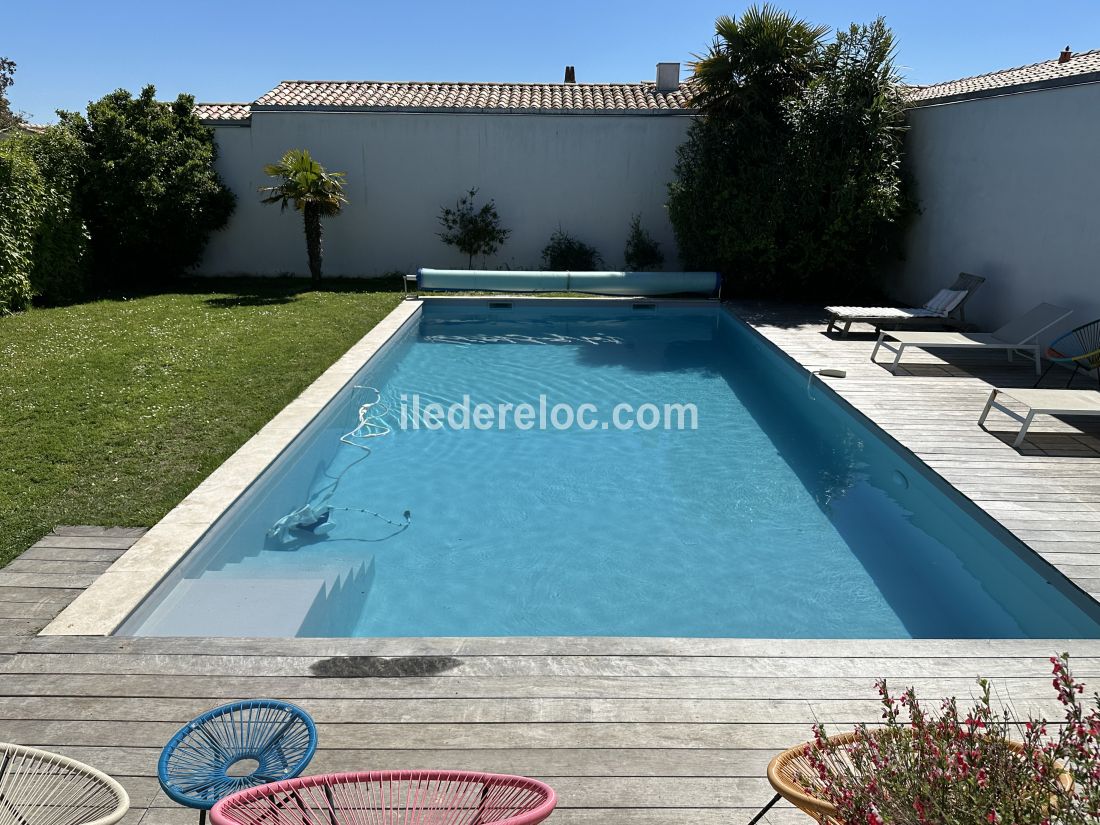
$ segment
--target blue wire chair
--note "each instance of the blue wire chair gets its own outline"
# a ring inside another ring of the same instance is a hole
[[[1097,370],[1098,385],[1100,382],[1100,318],[1069,331],[1050,344],[1045,354],[1050,363],[1034,386],[1038,386],[1055,363],[1073,364],[1074,368],[1065,387],[1070,387],[1079,370]]]
[[[238,791],[268,783],[297,777],[309,763],[316,749],[317,737],[313,720],[305,711],[291,704],[272,700],[244,700],[214,708],[188,723],[175,734],[162,751],[158,764],[158,779],[165,793],[179,804],[200,810],[199,825],[205,824],[207,811],[222,798]]]

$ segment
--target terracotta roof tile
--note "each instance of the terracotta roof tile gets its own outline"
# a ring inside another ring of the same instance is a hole
[[[197,103],[196,114],[206,123],[236,123],[249,120],[253,111],[298,109],[511,112],[635,114],[691,114],[689,84],[683,82],[676,91],[660,92],[652,82],[628,84],[502,83],[458,83],[347,81],[284,81],[253,103]],[[931,85],[908,87],[906,95],[911,104],[918,106],[1074,83],[1100,81],[1100,50],[1079,53],[1063,64],[1054,60]]]
[[[300,108],[311,109],[439,110],[529,112],[677,113],[690,112],[686,84],[674,91],[660,92],[653,83],[619,84],[544,84],[311,81],[285,81],[256,101],[252,110]]]
[[[247,120],[250,116],[250,103],[198,103],[195,107],[195,113],[203,122],[227,122]]]
[[[1073,55],[1071,59],[1064,63],[1052,60],[931,85],[910,87],[907,99],[918,105],[1021,91],[1034,88],[1095,80],[1100,80],[1100,49]]]

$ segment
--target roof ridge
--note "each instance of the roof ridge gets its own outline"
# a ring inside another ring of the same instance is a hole
[[[631,81],[583,82],[567,83],[562,81],[554,82],[520,82],[498,81],[464,81],[380,80],[281,80],[276,87],[289,84],[328,85],[363,85],[367,84],[382,85],[458,86],[525,86],[529,87],[562,86],[576,87],[581,86],[656,86],[655,80]],[[681,86],[688,81],[681,81]]]

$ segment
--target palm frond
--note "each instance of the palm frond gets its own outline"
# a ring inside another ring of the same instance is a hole
[[[754,100],[781,98],[795,91],[820,61],[821,41],[830,29],[826,26],[813,25],[765,2],[762,6],[751,5],[739,18],[723,16],[716,19],[714,39],[707,53],[691,63],[695,77],[693,104],[708,114],[731,116],[750,106]]]
[[[293,149],[285,153],[278,163],[265,165],[264,173],[281,181],[274,185],[260,188],[263,203],[278,203],[284,209],[289,205],[301,212],[307,203],[317,204],[321,214],[327,216],[337,215],[348,201],[343,192],[347,176],[341,172],[329,172],[304,149]]]

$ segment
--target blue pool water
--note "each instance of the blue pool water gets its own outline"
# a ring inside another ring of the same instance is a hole
[[[552,635],[819,638],[992,637],[1097,637],[1100,629],[1090,603],[1057,574],[920,469],[917,462],[842,407],[828,392],[753,332],[715,306],[531,305],[489,309],[487,302],[430,303],[382,353],[374,358],[212,529],[119,631],[138,635],[469,636]],[[438,429],[400,427],[400,407],[414,396],[448,405],[469,396],[472,403],[595,404],[603,421],[616,404],[694,403],[698,429]],[[319,529],[271,528],[307,503],[334,507]],[[340,440],[358,424],[359,408],[374,397],[375,386],[388,410],[372,406],[365,431],[376,438]]]

